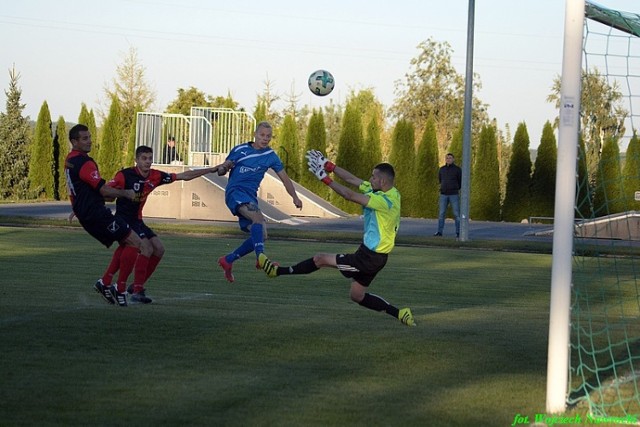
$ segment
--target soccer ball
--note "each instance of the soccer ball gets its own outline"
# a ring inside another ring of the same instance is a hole
[[[331,73],[325,70],[317,70],[310,75],[308,81],[308,85],[311,92],[318,96],[325,96],[331,93],[335,85],[335,81]]]

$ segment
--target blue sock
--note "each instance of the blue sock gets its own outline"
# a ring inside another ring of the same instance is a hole
[[[225,258],[227,262],[232,263],[236,260],[252,252],[254,249],[253,239],[251,238],[246,239],[242,244],[231,253],[226,256]]]
[[[251,232],[251,238],[253,242],[253,249],[258,257],[259,254],[264,252],[263,226],[262,224],[256,224],[254,223],[251,227],[250,234]]]

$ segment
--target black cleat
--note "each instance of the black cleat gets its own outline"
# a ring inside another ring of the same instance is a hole
[[[105,286],[101,278],[95,283],[94,287],[95,291],[100,294],[107,303],[112,304],[112,305],[116,303],[116,300],[113,295],[111,291],[112,286]]]

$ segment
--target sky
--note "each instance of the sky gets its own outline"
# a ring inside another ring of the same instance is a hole
[[[185,0],[0,0],[0,112],[5,110],[10,68],[19,71],[24,115],[36,119],[43,102],[47,101],[54,122],[62,115],[67,121],[76,122],[83,102],[96,111],[108,109],[103,88],[111,86],[118,66],[132,47],[136,49],[139,61],[145,69],[145,79],[157,96],[153,111],[162,111],[176,98],[178,89],[193,87],[209,95],[225,97],[228,93],[250,113],[268,81],[276,95],[298,94],[301,106],[322,107],[330,102],[343,103],[352,90],[371,89],[386,108],[393,106],[397,85],[411,70],[410,61],[418,55],[417,45],[429,39],[451,44],[453,64],[461,75],[465,75],[469,0],[325,0],[319,1]],[[474,69],[483,87],[476,95],[489,106],[488,112],[502,130],[507,124],[514,134],[519,123],[526,122],[532,148],[537,147],[544,123],[556,119],[558,112],[547,100],[554,79],[561,74],[565,0],[479,0],[475,2]],[[329,69],[337,82],[332,94],[323,98],[311,94],[307,87],[307,77],[317,69]],[[640,12],[638,0],[599,0],[599,4],[612,9]],[[275,107],[284,108],[284,101]]]

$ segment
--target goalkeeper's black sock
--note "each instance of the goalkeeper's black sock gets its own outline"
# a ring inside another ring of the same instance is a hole
[[[293,266],[287,267],[278,267],[277,274],[278,276],[283,275],[308,274],[315,272],[319,269],[314,262],[312,257]]]
[[[391,305],[386,301],[382,298],[374,294],[365,293],[363,300],[359,302],[359,305],[375,311],[384,311],[392,316],[397,317],[399,312],[399,309]]]

